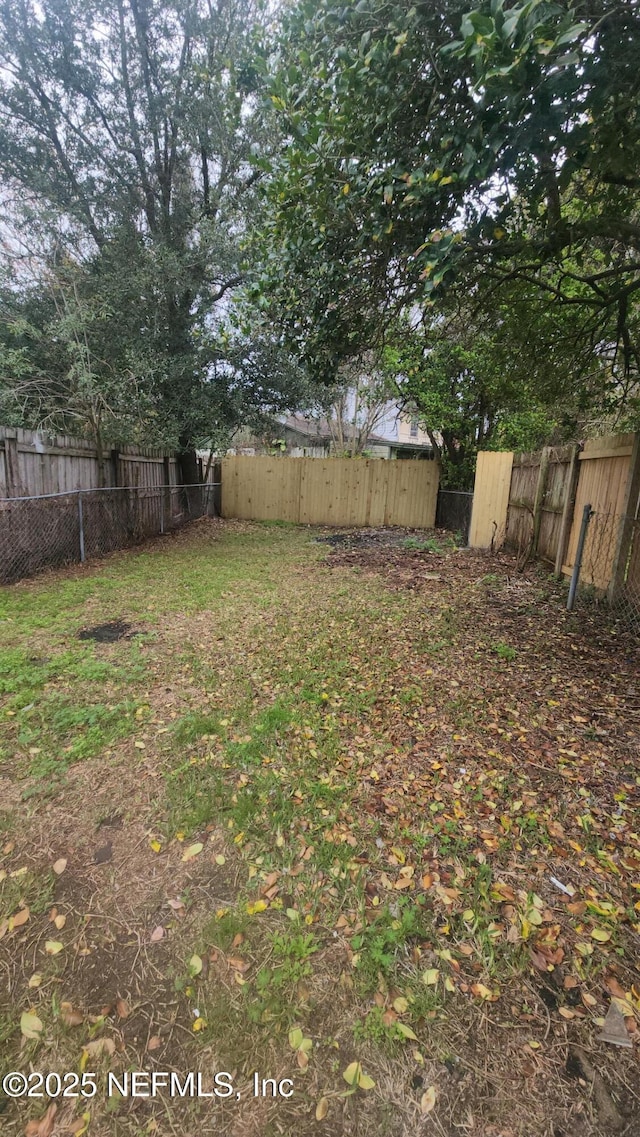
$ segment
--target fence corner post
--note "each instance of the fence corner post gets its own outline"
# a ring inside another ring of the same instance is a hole
[[[588,527],[592,514],[592,508],[590,503],[584,506],[580,532],[578,542],[569,591],[567,602],[567,611],[571,611],[573,608],[579,580],[586,536]]]
[[[559,580],[562,576],[562,570],[567,551],[573,520],[578,480],[580,445],[574,444],[572,448],[561,521],[560,531],[554,569],[554,574]]]
[[[4,432],[4,448],[6,488],[5,493],[8,498],[21,496],[21,483],[19,467],[19,458],[17,430],[7,428]]]
[[[634,443],[630,459],[627,480],[611,573],[611,578],[608,591],[608,600],[611,605],[617,600],[624,586],[626,572],[633,532],[633,523],[640,494],[640,432],[636,432],[634,439]]]
[[[539,543],[543,505],[545,496],[551,449],[550,447],[544,447],[541,453],[539,470],[533,507],[533,532],[531,552],[533,557],[536,555]]]

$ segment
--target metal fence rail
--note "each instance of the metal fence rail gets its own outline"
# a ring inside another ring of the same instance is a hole
[[[6,584],[31,576],[44,569],[64,566],[134,545],[149,537],[162,534],[203,516],[217,516],[219,512],[219,482],[203,484],[144,487],[111,487],[29,497],[0,498],[0,582]]]

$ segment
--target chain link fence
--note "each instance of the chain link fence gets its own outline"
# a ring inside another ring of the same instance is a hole
[[[626,625],[640,634],[640,517],[627,520],[631,533],[630,546],[619,591],[614,599],[614,608]]]
[[[583,601],[594,599],[610,597],[615,615],[631,630],[640,632],[640,518],[626,517],[611,513],[592,511],[586,533],[580,573],[580,595]],[[626,558],[620,566],[618,579],[612,583],[617,553],[622,540],[627,549]]]
[[[439,489],[437,499],[436,516],[435,523],[436,527],[450,530],[461,535],[464,545],[468,542],[473,502],[473,492],[455,491]]]
[[[219,515],[219,482],[181,486],[127,487],[81,490],[35,497],[0,499],[0,583],[9,584],[43,570],[80,562],[140,543],[146,538],[173,530],[199,517]]]

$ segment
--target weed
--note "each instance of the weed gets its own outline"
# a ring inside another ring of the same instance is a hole
[[[398,1045],[405,1041],[405,1037],[395,1022],[389,1023],[384,1023],[384,1012],[382,1008],[375,1006],[367,1014],[364,1020],[358,1020],[353,1026],[353,1035],[356,1043],[371,1042],[392,1053],[398,1049]]]
[[[491,645],[491,650],[500,658],[508,662],[513,662],[517,656],[517,650],[511,646],[501,641]]]
[[[410,941],[422,938],[427,932],[427,924],[424,911],[421,905],[401,896],[394,906],[386,906],[369,926],[361,933],[352,938],[351,947],[358,955],[356,971],[356,978],[365,991],[376,987],[380,974],[389,975],[396,965],[399,955]]]
[[[8,876],[0,882],[0,912],[4,917],[12,914],[21,906],[28,906],[32,915],[43,914],[52,905],[54,878],[50,870],[38,873],[28,872],[18,876]]]
[[[413,537],[409,537],[403,541],[403,547],[406,549],[425,551],[436,554],[439,554],[443,551],[438,540],[434,538],[429,538],[422,540]]]

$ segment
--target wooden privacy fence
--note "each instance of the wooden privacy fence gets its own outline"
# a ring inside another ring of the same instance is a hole
[[[0,427],[0,498],[26,497],[108,486],[132,486],[140,489],[179,484],[180,479],[175,455],[151,448],[125,446],[118,450],[108,450],[101,456],[93,442],[62,435],[51,435],[15,428]]]
[[[261,520],[278,520],[298,523],[343,526],[372,526],[393,525],[411,528],[430,528],[434,526],[439,478],[439,465],[436,461],[404,460],[395,461],[329,458],[239,457],[222,459],[222,517]]]
[[[574,567],[584,506],[590,504],[593,512],[587,533],[581,579],[613,598],[623,590],[640,596],[640,506],[640,435],[616,434],[587,441],[584,446],[548,447],[537,453],[484,452],[478,455],[470,543],[474,548],[507,545],[525,558],[533,554],[552,563],[557,574],[570,575]]]

